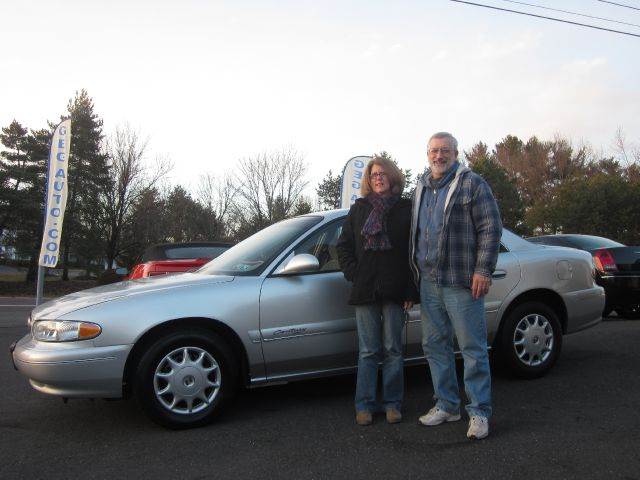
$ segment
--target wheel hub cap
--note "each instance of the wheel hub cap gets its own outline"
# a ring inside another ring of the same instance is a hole
[[[221,382],[221,374],[219,365],[212,355],[204,349],[197,347],[181,347],[164,356],[158,364],[154,376],[154,391],[157,399],[163,407],[174,413],[181,414],[192,414],[207,408],[219,393]]]
[[[520,320],[517,325],[514,333],[513,342],[513,346],[517,356],[523,363],[529,366],[536,366],[541,364],[547,360],[551,354],[554,344],[554,333],[551,325],[549,321],[545,316],[538,314],[529,314]]]

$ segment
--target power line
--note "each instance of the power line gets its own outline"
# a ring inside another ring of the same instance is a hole
[[[465,4],[513,13],[560,22],[590,28],[637,37],[640,38],[640,34],[633,33],[615,30],[597,26],[586,24],[550,17],[544,16],[513,10],[483,4],[460,0],[449,0],[453,2]]]
[[[595,19],[616,23],[636,27],[640,27],[640,25],[637,24],[619,21],[602,17],[594,16],[577,12],[553,8],[540,5],[527,3],[519,1],[511,0],[501,0],[505,2],[523,5],[553,11]]]
[[[640,11],[640,8],[632,6],[621,4],[609,1],[601,0],[596,0],[602,3],[606,3],[622,7]]]

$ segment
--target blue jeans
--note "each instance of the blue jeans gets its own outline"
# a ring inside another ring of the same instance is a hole
[[[378,303],[356,306],[356,316],[359,346],[359,353],[355,402],[356,412],[365,411],[373,413],[382,409],[376,399],[378,372],[378,365],[382,361],[382,406],[385,410],[389,408],[394,408],[400,411],[403,397],[404,384],[402,331],[404,326],[404,312],[400,305],[387,301]]]
[[[466,394],[469,402],[466,408],[469,415],[479,415],[489,418],[491,414],[491,380],[487,347],[487,337],[484,307],[484,297],[474,300],[470,289],[459,287],[439,287],[433,282],[423,278],[420,283],[421,309],[423,349],[429,364],[437,407],[449,413],[457,414],[460,409],[460,397],[455,364],[454,343],[454,332],[457,339],[464,363],[464,382]]]

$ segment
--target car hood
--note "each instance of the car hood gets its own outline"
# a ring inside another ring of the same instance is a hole
[[[183,273],[185,274],[150,277],[135,280],[125,281],[80,291],[62,297],[45,303],[35,308],[32,312],[32,319],[54,319],[77,310],[113,300],[138,295],[142,295],[157,291],[219,283],[233,281],[234,276],[212,275],[193,273]]]

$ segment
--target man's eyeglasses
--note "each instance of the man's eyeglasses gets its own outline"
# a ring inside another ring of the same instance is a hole
[[[369,176],[371,180],[379,179],[381,180],[388,177],[386,172],[374,172],[376,173],[371,173]]]
[[[443,154],[443,155],[447,155],[451,153],[452,151],[451,149],[447,148],[431,148],[433,149],[429,149],[428,152],[431,155],[437,155],[438,153],[439,152]]]

